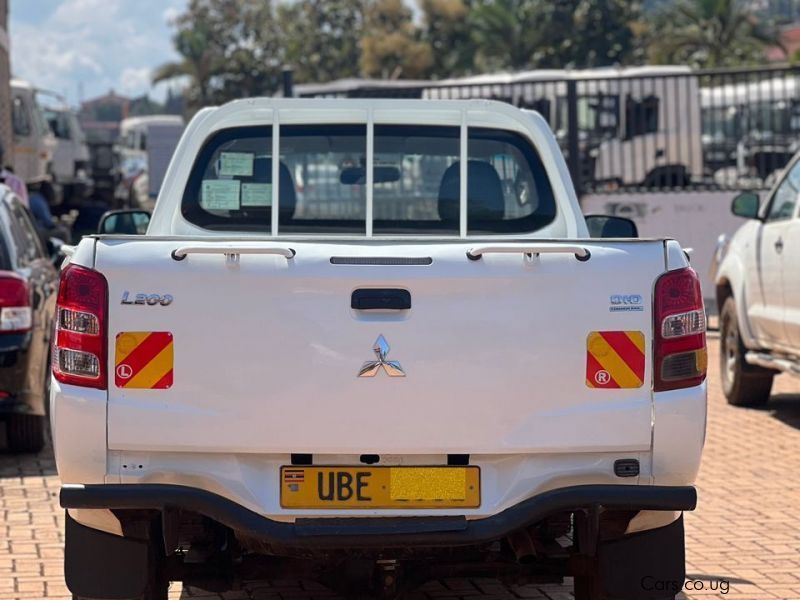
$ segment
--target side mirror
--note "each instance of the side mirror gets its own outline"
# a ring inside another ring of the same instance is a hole
[[[49,237],[47,240],[47,249],[52,262],[57,268],[61,264],[66,256],[65,250],[66,246],[64,240],[54,237]]]
[[[150,212],[138,209],[129,209],[125,210],[114,210],[106,212],[99,221],[97,233],[100,234],[123,235],[141,235],[145,234],[151,218]]]
[[[760,200],[757,193],[749,191],[744,191],[733,198],[731,206],[731,212],[737,216],[749,219],[755,219],[759,217]]]
[[[591,238],[638,238],[638,230],[637,226],[633,220],[623,217],[604,215],[589,215],[584,217]]]

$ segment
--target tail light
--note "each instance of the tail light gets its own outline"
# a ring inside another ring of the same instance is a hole
[[[106,390],[107,385],[106,322],[108,289],[106,279],[99,272],[70,263],[62,270],[57,300],[55,340],[53,350],[53,373],[56,380],[64,383]]]
[[[5,275],[0,278],[0,334],[9,333],[18,333],[30,330],[32,326],[32,312],[29,289],[26,280],[15,275]]]
[[[705,379],[707,370],[706,329],[706,319],[702,294],[698,277],[692,268],[685,268],[665,273],[656,281],[654,299],[654,391],[662,391],[690,387],[700,384]]]

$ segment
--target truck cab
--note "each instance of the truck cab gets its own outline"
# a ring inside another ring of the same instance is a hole
[[[11,81],[12,105],[12,125],[14,144],[14,173],[29,185],[38,188],[52,205],[58,201],[53,179],[53,159],[57,141],[50,128],[37,99],[37,89],[29,83],[16,79]]]
[[[78,203],[89,196],[93,190],[89,149],[86,137],[75,112],[67,106],[63,98],[54,93],[40,90],[36,96],[41,103],[44,116],[57,141],[53,154],[52,167],[54,181],[61,190],[65,203]]]
[[[115,148],[121,179],[114,194],[118,205],[134,208],[141,208],[152,210],[167,167],[184,127],[183,118],[177,115],[150,115],[124,119],[120,125],[120,133]]]

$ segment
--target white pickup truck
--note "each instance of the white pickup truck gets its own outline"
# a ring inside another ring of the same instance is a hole
[[[734,214],[748,219],[730,240],[720,237],[712,278],[715,282],[717,303],[720,313],[721,362],[722,386],[729,403],[742,406],[760,406],[768,401],[775,374],[782,372],[800,374],[800,281],[792,268],[800,250],[800,217],[798,213],[800,194],[800,153],[788,164],[764,202],[753,192],[743,192],[734,198],[731,209]]]
[[[677,241],[591,238],[554,137],[542,117],[491,101],[250,99],[198,112],[178,145],[145,236],[101,235],[82,239],[61,276],[53,357],[52,418],[62,506],[68,509],[65,564],[67,585],[80,598],[165,598],[169,580],[208,589],[228,589],[238,578],[313,577],[351,597],[358,589],[389,598],[430,578],[480,574],[515,581],[556,581],[574,575],[577,598],[673,598],[684,584],[683,510],[692,510],[707,417],[705,315],[697,277]],[[101,230],[134,232],[142,211],[121,211],[106,218]],[[612,233],[620,223],[603,216],[600,229]]]

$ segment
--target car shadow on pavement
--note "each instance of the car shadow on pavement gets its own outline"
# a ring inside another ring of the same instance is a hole
[[[800,429],[800,394],[782,393],[772,395],[769,401],[761,410],[767,412],[776,419],[796,429]]]
[[[56,475],[56,468],[49,428],[47,428],[45,446],[39,453],[31,454],[14,453],[7,447],[5,423],[0,422],[0,480],[8,478],[25,477],[40,477]]]

